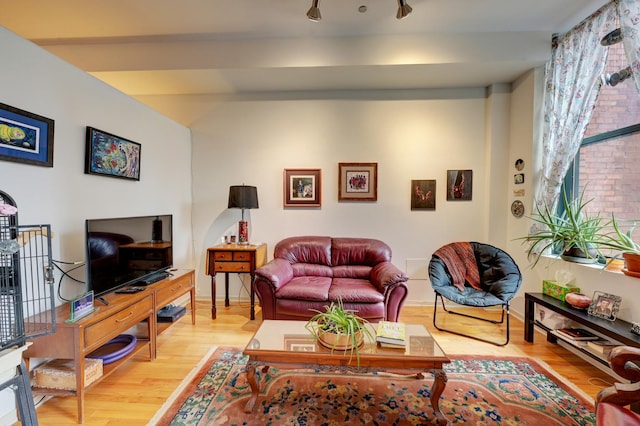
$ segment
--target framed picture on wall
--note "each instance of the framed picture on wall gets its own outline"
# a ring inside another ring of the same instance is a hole
[[[436,206],[436,180],[411,180],[411,210],[435,210]]]
[[[472,200],[472,186],[473,174],[472,170],[447,170],[447,201],[455,201]]]
[[[364,201],[377,201],[377,163],[339,163],[339,184],[338,197],[339,201],[347,200]]]
[[[284,207],[321,207],[321,169],[285,169],[283,181],[284,195]]]
[[[0,103],[0,160],[16,162],[47,167],[53,167],[54,120],[38,115],[4,104]]]
[[[141,144],[137,143],[95,128],[87,126],[86,131],[85,166],[85,174],[92,174],[140,181],[141,150]]]

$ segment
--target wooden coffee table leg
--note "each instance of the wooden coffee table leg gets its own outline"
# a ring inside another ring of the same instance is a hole
[[[442,426],[450,424],[449,422],[440,409],[439,404],[440,398],[445,388],[448,379],[444,370],[436,369],[431,371],[434,376],[434,382],[431,389],[431,395],[430,399],[434,413],[437,418],[438,424]]]
[[[259,363],[249,361],[246,368],[247,381],[248,381],[252,392],[251,396],[247,402],[244,408],[244,413],[250,413],[254,410],[260,388],[259,382],[256,378],[256,368]],[[267,372],[270,366],[267,365],[262,367],[262,372],[263,374]]]

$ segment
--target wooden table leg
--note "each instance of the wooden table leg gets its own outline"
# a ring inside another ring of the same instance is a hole
[[[229,307],[230,306],[229,295],[229,273],[227,272],[225,272],[225,307]]]
[[[448,420],[441,411],[439,405],[440,398],[445,388],[448,379],[444,370],[440,369],[436,369],[431,371],[434,376],[434,382],[431,389],[431,394],[430,401],[435,415],[437,419],[437,423],[442,426],[450,424]]]
[[[252,393],[244,408],[244,413],[252,413],[255,407],[257,401],[259,390],[259,382],[256,378],[256,362],[249,361],[246,367],[246,371],[247,379],[249,383]],[[263,367],[263,372],[267,372],[265,371],[270,367],[267,366]]]
[[[255,320],[255,274],[251,273],[253,274],[250,274],[250,318],[251,320]]]
[[[211,313],[212,319],[216,319],[216,313],[217,315],[216,308],[216,285],[215,274],[211,276],[211,294],[212,306]]]

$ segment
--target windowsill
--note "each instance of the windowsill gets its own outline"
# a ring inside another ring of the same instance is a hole
[[[562,259],[559,255],[550,255],[542,254],[541,257],[554,261],[564,262],[581,267],[600,270],[602,272],[611,273],[620,275],[624,275],[621,269],[613,268],[610,269],[606,266],[599,263],[586,263],[574,262]]]

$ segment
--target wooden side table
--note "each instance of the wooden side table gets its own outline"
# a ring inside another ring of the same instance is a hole
[[[221,244],[207,249],[207,262],[206,269],[211,278],[212,319],[216,319],[216,273],[221,272],[225,273],[225,307],[229,307],[229,273],[249,273],[251,278],[250,297],[250,319],[255,320],[255,290],[254,286],[255,274],[256,269],[266,263],[267,249],[266,243],[256,245],[250,244]]]

